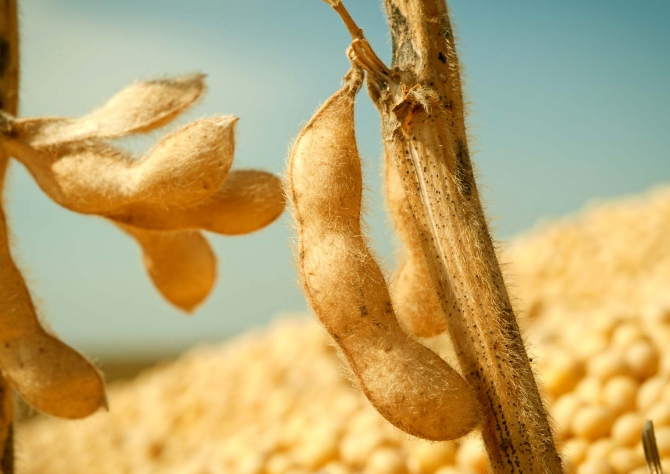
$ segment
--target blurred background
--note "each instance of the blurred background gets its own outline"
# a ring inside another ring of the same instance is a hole
[[[541,220],[576,211],[590,201],[638,192],[670,182],[670,32],[670,3],[661,0],[638,3],[608,0],[552,3],[451,0],[470,108],[469,121],[475,164],[496,238],[503,243]],[[106,101],[114,93],[134,81],[198,71],[208,74],[209,93],[181,122],[220,113],[239,115],[235,164],[239,168],[255,167],[281,174],[290,143],[320,103],[336,90],[349,65],[344,52],[350,40],[337,15],[320,0],[213,0],[207,1],[145,0],[141,1],[25,0],[21,2],[22,62],[21,115],[79,116]],[[253,326],[263,325],[280,313],[306,310],[292,258],[292,235],[288,215],[258,233],[241,237],[208,236],[219,258],[219,279],[211,296],[193,316],[185,317],[162,300],[145,273],[137,245],[104,220],[73,214],[48,201],[19,163],[13,163],[8,181],[8,212],[14,236],[14,251],[44,318],[65,341],[97,360],[112,377],[177,353],[197,343],[221,340]],[[379,174],[381,148],[377,113],[364,93],[357,103],[358,140],[366,165],[370,225],[375,248],[391,271],[394,240],[384,215]],[[345,2],[381,58],[390,64],[390,43],[383,9],[377,0],[352,0]],[[160,137],[160,133],[125,143],[139,153]]]

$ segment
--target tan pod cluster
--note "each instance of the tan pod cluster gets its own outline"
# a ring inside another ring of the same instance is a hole
[[[205,230],[228,235],[238,235],[255,231],[274,221],[284,210],[284,198],[280,178],[262,171],[250,170],[230,171],[234,155],[236,117],[226,116],[197,120],[166,136],[142,158],[138,159],[114,147],[109,140],[139,133],[149,132],[170,122],[197,100],[205,89],[202,74],[179,78],[140,82],[122,90],[101,107],[79,119],[51,117],[23,118],[3,116],[8,129],[1,139],[3,149],[24,164],[43,191],[55,202],[75,212],[98,215],[110,219],[138,242],[143,253],[146,269],[160,293],[170,302],[185,311],[193,311],[210,293],[216,278],[216,257],[205,237],[198,231]]]
[[[9,73],[0,79],[0,95],[6,106],[0,114],[0,193],[3,187],[8,158],[14,157],[26,167],[42,190],[55,202],[72,211],[106,217],[138,242],[143,252],[146,269],[160,292],[171,302],[185,311],[192,311],[210,293],[216,277],[216,257],[200,229],[233,235],[255,231],[275,220],[285,208],[280,178],[261,171],[249,170],[230,172],[233,159],[236,117],[226,116],[197,120],[164,137],[141,159],[113,147],[111,140],[156,129],[173,120],[200,97],[205,88],[202,74],[137,83],[121,91],[101,107],[78,119],[51,117],[16,118],[18,50],[15,25],[1,22],[16,21],[15,2],[9,2],[0,16],[0,31],[11,47],[2,70]],[[24,280],[11,257],[8,227],[4,210],[0,208],[0,369],[10,386],[33,407],[51,415],[68,418],[86,417],[106,404],[103,379],[93,365],[42,327]],[[11,413],[6,405],[11,401],[7,386],[1,385],[4,411],[1,419],[3,448],[11,454]],[[0,470],[12,469],[2,464]]]
[[[473,392],[461,376],[435,353],[415,342],[399,328],[384,277],[365,241],[361,226],[362,172],[354,132],[354,99],[362,80],[362,71],[354,67],[347,77],[345,85],[321,107],[299,135],[290,154],[288,180],[299,238],[298,253],[300,272],[307,297],[316,314],[345,355],[363,391],[375,408],[394,425],[413,435],[434,440],[456,439],[471,431],[479,422],[480,410]]]

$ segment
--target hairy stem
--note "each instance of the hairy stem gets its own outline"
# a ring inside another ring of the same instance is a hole
[[[0,0],[0,109],[14,116],[17,114],[18,105],[19,71],[18,24],[16,0]],[[0,373],[0,473],[5,474],[13,474],[14,468],[13,431],[12,421],[13,417],[13,397],[11,388]],[[8,162],[8,156],[0,149],[0,221],[0,232],[6,232],[5,219],[3,209],[3,194],[5,174]],[[0,239],[1,242],[7,239]]]
[[[475,389],[484,411],[482,434],[494,473],[563,473],[546,413],[532,371],[502,275],[480,201],[469,154],[459,65],[445,0],[385,0],[392,33],[393,49],[392,82],[371,72],[368,80],[369,92],[381,112],[386,155],[394,162],[403,181],[406,197],[416,219],[432,280],[448,318],[448,327],[464,376]]]

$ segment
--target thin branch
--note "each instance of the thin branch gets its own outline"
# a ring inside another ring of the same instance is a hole
[[[363,31],[355,22],[345,7],[341,0],[323,0],[327,3],[337,12],[343,21],[352,38],[351,49],[349,55],[352,60],[356,62],[368,71],[374,72],[389,81],[391,77],[391,72],[376,54],[365,37]]]
[[[656,441],[653,423],[651,420],[647,420],[644,427],[641,435],[646,461],[650,474],[663,474],[659,453]]]

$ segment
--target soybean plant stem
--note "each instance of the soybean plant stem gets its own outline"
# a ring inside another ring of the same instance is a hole
[[[349,55],[368,70],[368,91],[380,112],[386,153],[402,178],[405,197],[415,219],[433,285],[447,318],[447,326],[464,376],[476,392],[485,413],[481,431],[493,471],[497,474],[558,474],[563,472],[551,430],[510,301],[480,200],[470,159],[459,63],[456,53],[453,33],[445,0],[384,0],[392,34],[393,62],[390,72],[384,65],[383,72],[371,58],[377,56],[368,48],[357,47],[356,42],[364,41],[361,31],[346,12],[340,0],[326,0],[341,16],[354,39]]]
[[[16,0],[0,0],[0,44],[3,54],[0,55],[0,109],[13,116],[17,114],[18,104],[19,71],[18,50],[18,24]],[[13,418],[13,398],[12,389],[4,378],[0,374],[0,473],[5,474],[10,474],[14,473]],[[5,171],[8,163],[8,156],[0,149],[0,219],[4,219],[4,213],[2,207]],[[5,225],[1,225],[0,231],[6,231]]]
[[[497,474],[555,474],[563,472],[550,427],[505,285],[479,197],[470,159],[459,63],[445,0],[385,0],[392,35],[393,49],[392,71],[400,80],[400,87],[388,87],[383,80],[369,76],[369,88],[382,116],[384,140],[388,155],[392,156],[404,183],[405,193],[422,237],[422,246],[435,288],[441,298],[445,314],[450,314],[447,327],[464,375],[473,387],[484,410],[484,420],[481,431],[493,471]]]

